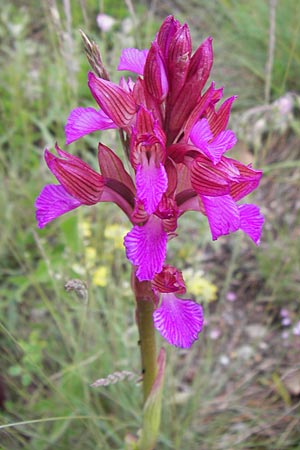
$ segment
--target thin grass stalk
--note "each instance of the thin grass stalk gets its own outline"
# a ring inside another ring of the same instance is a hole
[[[269,19],[269,36],[268,55],[265,73],[266,73],[265,90],[265,102],[270,104],[271,95],[272,75],[274,60],[275,47],[276,37],[275,32],[276,34],[276,12],[277,0],[270,0],[269,7],[270,14]]]

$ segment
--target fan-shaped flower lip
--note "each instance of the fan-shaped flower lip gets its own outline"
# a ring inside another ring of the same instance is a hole
[[[139,280],[139,281],[152,280],[156,273],[161,272],[166,256],[167,233],[163,229],[162,221],[154,215],[151,215],[145,224],[141,226],[135,225],[129,233],[124,237],[124,242],[127,257],[137,269],[136,274]]]
[[[90,107],[85,108],[79,107],[72,110],[67,120],[66,127],[65,125],[66,144],[69,144],[73,142],[86,135],[96,131],[117,128],[116,124],[113,121],[103,110],[96,110]]]
[[[166,293],[161,296],[162,297],[160,306],[154,311],[153,316],[155,327],[166,340],[172,345],[183,348],[190,348],[194,341],[198,339],[198,336],[202,329],[203,325],[203,310],[202,306],[191,300],[187,299],[179,299],[172,293]]]

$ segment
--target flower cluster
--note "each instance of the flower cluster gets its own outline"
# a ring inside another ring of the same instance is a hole
[[[122,77],[118,85],[93,73],[88,73],[88,86],[100,109],[78,107],[71,112],[65,128],[67,145],[91,132],[113,128],[121,130],[133,175],[128,174],[122,161],[113,150],[100,143],[98,149],[99,173],[79,158],[64,151],[56,145],[57,156],[45,150],[45,161],[59,183],[45,186],[36,201],[38,226],[42,227],[55,218],[82,205],[94,205],[100,202],[114,202],[123,210],[132,224],[132,229],[124,238],[126,256],[136,269],[136,275],[139,281],[150,280],[156,300],[154,322],[157,329],[171,344],[182,347],[189,347],[198,336],[203,324],[203,314],[201,306],[189,299],[182,299],[175,295],[185,293],[185,287],[181,272],[166,263],[167,242],[176,235],[177,221],[186,211],[195,210],[207,217],[213,240],[221,236],[241,229],[258,245],[263,223],[263,218],[257,206],[250,204],[240,204],[239,201],[258,186],[262,172],[223,155],[236,144],[236,137],[231,130],[226,129],[234,97],[229,98],[216,108],[223,95],[222,88],[216,89],[213,81],[204,92],[213,62],[212,39],[208,37],[193,54],[189,28],[170,16],[165,19],[149,50],[123,49],[118,69],[137,73],[135,81]]]

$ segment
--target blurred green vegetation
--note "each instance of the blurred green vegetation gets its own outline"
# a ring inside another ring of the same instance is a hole
[[[0,181],[0,266],[1,288],[0,317],[0,390],[5,396],[5,408],[0,413],[0,448],[6,450],[122,449],[125,433],[135,433],[141,424],[140,407],[141,397],[140,386],[128,381],[105,388],[93,389],[89,385],[97,379],[119,370],[129,370],[139,374],[139,359],[133,301],[130,289],[130,268],[119,240],[129,225],[118,209],[106,204],[93,208],[84,208],[56,221],[43,230],[37,230],[34,215],[34,200],[44,184],[53,180],[43,161],[43,148],[53,148],[56,140],[63,148],[65,120],[73,107],[94,105],[86,84],[87,65],[78,30],[82,29],[98,43],[113,79],[117,79],[116,65],[123,46],[148,47],[164,16],[171,13],[190,24],[195,45],[209,33],[214,36],[215,64],[213,76],[218,85],[225,84],[225,96],[239,94],[236,110],[265,103],[266,68],[269,49],[269,27],[270,11],[268,2],[224,0],[209,2],[200,1],[134,2],[135,16],[128,6],[132,3],[119,0],[85,0],[65,2],[28,0],[22,3],[16,0],[0,6]],[[223,399],[225,388],[239,370],[234,364],[227,371],[218,369],[217,363],[226,345],[226,335],[219,345],[205,333],[189,353],[168,349],[168,367],[165,403],[159,449],[295,449],[300,447],[292,422],[280,442],[277,433],[262,436],[255,432],[273,409],[272,402],[262,411],[258,403],[242,408],[242,386],[228,396],[223,409],[211,411],[217,399]],[[243,252],[256,262],[254,306],[263,305],[273,321],[281,307],[289,307],[297,315],[299,292],[299,216],[295,218],[291,210],[292,220],[281,223],[276,215],[269,217],[261,248],[250,250],[238,236],[228,239],[226,263],[218,258],[225,241],[211,245],[207,224],[192,214],[181,220],[181,238],[171,243],[170,255],[180,268],[192,270],[203,279],[207,290],[216,282],[219,288],[218,306],[206,306],[208,320],[219,309],[230,286],[243,285],[243,272],[239,271]],[[276,10],[275,48],[270,90],[272,100],[288,91],[299,92],[300,54],[300,6],[297,0],[278,1]],[[266,187],[272,191],[272,183],[293,188],[299,183],[299,170],[292,175],[279,167],[273,170],[266,142],[258,157],[268,170]],[[69,147],[96,167],[97,134],[87,137]],[[112,15],[117,21],[111,31],[104,33],[97,28],[96,17],[99,12]],[[86,297],[65,291],[64,283],[77,278],[88,285]],[[199,274],[203,254],[209,249],[216,263],[210,273]],[[104,143],[118,150],[119,144],[115,134],[109,132],[102,136]],[[254,433],[233,427],[240,416]],[[203,292],[198,299],[208,303],[212,294]],[[259,383],[270,386],[271,374],[265,379],[259,379]],[[272,401],[279,401],[282,396],[271,391]],[[299,160],[299,153],[288,155],[289,161]],[[300,420],[296,408],[292,414],[293,419]],[[246,390],[250,382],[246,380],[243,385]],[[281,417],[283,410],[272,421]]]

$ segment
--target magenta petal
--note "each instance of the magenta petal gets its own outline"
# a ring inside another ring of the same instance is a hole
[[[38,227],[42,228],[51,221],[64,214],[76,208],[81,205],[81,202],[76,199],[69,194],[67,192],[61,185],[46,185],[42,190],[35,202],[36,212],[36,218],[38,223]]]
[[[144,226],[134,226],[130,232],[124,237],[124,243],[126,250],[126,255],[133,265],[138,266],[136,274],[140,281],[153,279],[155,274],[161,272],[166,255],[167,233],[163,230],[162,221],[155,216],[151,216]]]
[[[197,338],[203,327],[203,310],[202,306],[191,300],[180,299],[171,293],[166,294],[162,294],[161,306],[153,312],[154,323],[155,327],[166,340],[172,345],[183,348],[189,348]]]
[[[208,152],[207,156],[209,156],[213,163],[216,164],[220,162],[223,154],[228,150],[230,149],[236,144],[237,140],[235,135],[233,131],[229,130],[225,130],[227,131],[223,131],[210,143],[207,145]]]
[[[218,136],[212,141],[213,136],[210,130],[209,125],[207,119],[202,119],[196,123],[193,128],[190,135],[191,140],[195,146],[202,150],[205,155],[209,157],[214,164],[219,163],[223,154],[235,145],[237,140],[233,131],[229,130],[224,131],[220,132]]]
[[[238,172],[239,172],[239,176],[231,178],[232,182],[230,186],[230,194],[232,198],[236,201],[241,199],[256,189],[259,184],[260,180],[262,176],[262,171],[255,170],[250,166],[246,166],[239,162],[232,159],[224,158],[222,159],[231,165],[231,170],[233,165]]]
[[[92,205],[99,202],[103,193],[104,187],[104,180],[102,176],[79,158],[63,151],[56,144],[56,149],[60,157],[51,154],[46,148],[45,153],[45,160],[49,168],[54,175],[67,192],[83,204]]]
[[[213,113],[209,118],[210,126],[212,132],[214,136],[216,136],[221,132],[225,130],[227,126],[229,120],[231,107],[233,102],[236,98],[236,96],[233,96],[224,101],[224,102],[221,106],[218,111]]]
[[[259,209],[256,205],[250,204],[244,204],[238,206],[240,214],[240,229],[246,233],[254,242],[254,243],[259,246],[262,228],[264,222],[264,218],[261,214]]]
[[[78,107],[73,110],[68,117],[67,122],[65,128],[66,140],[66,144],[69,144],[87,134],[100,130],[104,130],[109,129],[116,128],[116,126],[103,110],[98,111],[93,108],[87,107],[89,108]]]
[[[149,94],[154,97],[157,101],[162,102],[166,98],[169,88],[168,79],[163,59],[159,47],[154,40],[148,53],[144,69],[144,79],[146,88]]]
[[[131,94],[121,87],[109,81],[96,77],[92,72],[88,72],[88,84],[93,96],[101,108],[119,128],[126,128],[131,124],[135,116],[136,110],[136,105]]]
[[[199,157],[197,157],[193,162],[191,167],[190,176],[192,186],[196,192],[200,195],[212,197],[216,197],[223,196],[229,194],[230,190],[230,186],[228,182],[229,176],[224,169],[224,164],[216,166],[212,164],[209,160]],[[229,164],[225,167],[228,169]]]
[[[133,48],[126,48],[122,50],[119,64],[118,66],[118,70],[122,70],[131,71],[140,75],[143,75],[144,67],[148,53],[148,49],[140,50]]]
[[[207,119],[202,119],[196,123],[193,127],[190,134],[190,137],[195,146],[201,148],[201,144],[206,143],[210,140],[211,140],[213,136],[210,130]]]
[[[222,235],[226,235],[239,229],[240,227],[240,213],[238,208],[234,200],[228,195],[223,195],[225,196],[215,197],[201,196],[203,203],[208,219],[212,235],[213,240],[215,240]]]
[[[168,185],[168,180],[166,172],[164,167],[161,163],[157,168],[150,160],[150,165],[138,165],[136,175],[136,181],[137,195],[139,199],[143,202],[145,209],[148,214],[152,214],[156,209],[158,205],[161,200],[163,193],[166,192]]]

